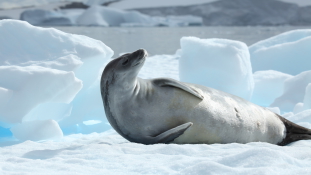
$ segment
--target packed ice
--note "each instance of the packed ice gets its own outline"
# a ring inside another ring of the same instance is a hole
[[[0,105],[0,174],[214,174],[311,174],[311,140],[299,141],[283,147],[266,143],[255,142],[246,144],[187,144],[183,145],[167,144],[144,145],[129,142],[116,133],[106,120],[100,92],[99,81],[103,68],[111,59],[113,51],[102,42],[84,36],[65,33],[55,29],[35,27],[25,22],[14,20],[0,20]],[[156,55],[148,57],[138,77],[144,78],[167,77],[214,87],[242,97],[267,108],[304,127],[311,128],[311,69],[306,70],[297,63],[290,66],[284,61],[277,62],[280,69],[251,70],[257,66],[252,57],[258,53],[276,44],[272,42],[257,43],[249,48],[242,42],[222,39],[202,39],[184,36],[181,40],[181,49],[173,55]],[[281,55],[286,49],[294,51],[298,46],[287,39],[277,41],[278,48],[268,51],[273,55]],[[302,34],[299,30],[290,32],[294,37]],[[307,54],[309,49],[299,45],[300,50]],[[301,38],[295,37],[296,41],[300,42]],[[302,63],[307,64],[306,56]],[[274,38],[285,36],[282,34]]]

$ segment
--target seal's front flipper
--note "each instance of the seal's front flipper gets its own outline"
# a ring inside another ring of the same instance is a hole
[[[154,83],[159,86],[171,86],[176,87],[185,91],[201,99],[202,100],[205,98],[198,92],[194,89],[190,87],[189,86],[177,81],[173,79],[160,78],[162,79],[157,79],[153,80]]]
[[[183,124],[169,130],[164,132],[153,138],[155,143],[169,143],[171,142],[178,137],[184,133],[187,129],[193,125],[192,121],[187,123]]]

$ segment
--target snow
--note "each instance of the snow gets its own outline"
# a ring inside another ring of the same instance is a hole
[[[253,74],[254,82],[255,83],[254,88],[253,94],[251,102],[263,106],[269,106],[275,99],[283,94],[283,85],[285,80],[294,76],[288,74],[284,74],[284,73],[272,70],[267,70],[269,71],[258,71]]]
[[[186,82],[197,84],[199,84],[221,90],[241,97],[250,101],[253,91],[254,85],[248,49],[245,43],[237,41],[222,39],[201,39],[194,37],[183,37],[180,42],[182,51],[179,65],[180,75],[180,80]]]
[[[297,75],[303,71],[311,70],[311,60],[309,55],[311,55],[310,45],[311,43],[311,29],[304,29],[302,30],[295,30],[284,33],[259,42],[252,45],[249,49],[251,57],[251,60],[254,72],[262,70],[274,70],[293,75]],[[282,62],[282,64],[278,63]]]
[[[306,71],[301,73],[296,76],[286,79],[284,83],[284,89],[283,94],[279,97],[275,99],[275,101],[269,106],[275,107],[279,107],[281,111],[285,112],[289,112],[294,110],[295,105],[300,102],[301,103],[303,102],[305,94],[306,94],[306,89],[309,83],[311,83],[311,69],[310,71]],[[309,91],[308,89],[308,94],[306,95],[309,95]]]
[[[302,141],[296,142],[288,146],[282,147],[266,143],[230,144],[216,144],[210,145],[202,144],[182,145],[170,144],[168,145],[164,144],[146,145],[131,143],[127,141],[113,131],[109,131],[102,133],[94,133],[86,135],[79,134],[67,136],[62,139],[55,141],[36,142],[28,141],[10,146],[0,148],[0,174],[90,174],[198,174],[297,174],[309,174],[311,171],[310,167],[311,145],[310,141]]]

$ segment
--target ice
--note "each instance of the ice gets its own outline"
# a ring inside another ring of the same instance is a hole
[[[303,102],[304,106],[304,109],[311,109],[311,83],[309,83],[306,88],[305,94]]]
[[[106,121],[103,108],[99,87],[99,80],[102,70],[113,54],[111,49],[101,42],[84,36],[68,34],[54,29],[35,27],[26,22],[14,20],[2,20],[0,23],[0,33],[3,34],[0,40],[0,126],[10,128],[18,123],[43,120],[54,120],[60,123],[63,130],[66,131],[70,130],[78,132],[76,126],[86,120],[98,119]]]
[[[275,99],[275,101],[269,106],[275,107],[279,107],[281,111],[285,112],[289,112],[294,110],[295,105],[298,103],[303,103],[305,94],[306,94],[306,89],[309,83],[311,83],[311,71],[305,71],[293,77],[286,79],[284,83],[284,89],[283,94],[279,97]],[[309,89],[308,92],[309,94]]]
[[[179,26],[198,25],[202,25],[203,21],[201,17],[191,16],[192,15],[183,16],[175,17],[177,16],[159,17],[151,17],[136,11],[127,11],[116,9],[95,5],[93,5],[85,11],[82,15],[78,17],[77,21],[77,25],[96,26],[121,26],[125,27],[142,26]]]
[[[287,117],[287,119],[302,126],[309,128],[311,128],[311,109],[307,109],[309,110],[305,110],[294,115]]]
[[[54,11],[45,10],[37,9],[33,9],[31,10],[25,10],[21,15],[20,19],[28,22],[33,25],[51,25],[49,26],[56,25],[64,25],[68,26],[69,25],[73,25],[72,21],[67,17],[58,12]]]
[[[304,104],[302,103],[297,103],[294,108],[293,111],[294,115],[295,114],[302,112],[304,109]]]
[[[150,17],[148,16],[135,11],[131,11],[127,12],[126,11],[109,8],[95,5],[96,6],[92,6],[85,11],[77,20],[77,24],[82,25],[90,25],[111,26],[119,26],[123,23],[150,23]]]
[[[179,64],[180,78],[181,81],[192,83],[199,84],[217,89],[239,96],[248,100],[251,98],[254,85],[249,55],[248,48],[244,43],[237,41],[222,39],[201,39],[194,37],[183,37],[180,42],[182,51]]]
[[[280,115],[280,109],[277,107],[267,107],[267,109],[268,109],[275,113]]]
[[[35,141],[49,139],[54,139],[61,138],[63,135],[62,131],[59,126],[57,122],[53,120],[36,120],[38,121],[33,121],[25,122],[16,125],[11,128],[14,137],[20,140],[31,140]]]
[[[82,87],[82,82],[76,78],[72,72],[68,72],[36,66],[28,66],[24,67],[16,66],[0,66],[0,77],[1,91],[5,98],[0,99],[2,106],[0,106],[0,121],[5,122],[8,127],[12,124],[21,122],[26,115],[34,108],[38,105],[44,103],[50,102],[59,103],[70,103]],[[53,117],[59,117],[58,115]]]
[[[249,47],[249,48],[253,70],[254,72],[262,70],[274,70],[293,75],[296,75],[304,71],[311,70],[311,58],[310,60],[311,51],[310,47],[311,41],[311,29],[302,29],[300,30],[295,30],[284,33],[256,43]]]
[[[254,87],[253,95],[251,101],[252,102],[259,105],[264,106],[269,106],[275,99],[283,94],[283,85],[285,80],[294,76],[287,74],[272,70],[267,70],[269,71],[258,71],[253,74],[254,82],[255,86]]]

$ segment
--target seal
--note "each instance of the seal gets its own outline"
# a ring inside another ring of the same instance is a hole
[[[129,141],[144,144],[167,143],[190,144],[205,143],[203,144],[222,143],[230,143],[267,142],[272,144],[285,145],[298,140],[302,140],[311,139],[311,130],[295,124],[265,108],[259,106],[239,97],[211,88],[199,85],[181,82],[171,79],[164,78],[150,79],[142,79],[137,76],[144,63],[148,53],[142,49],[137,50],[137,51],[123,55],[113,60],[107,64],[102,74],[100,87],[106,116],[112,127],[122,136]]]

